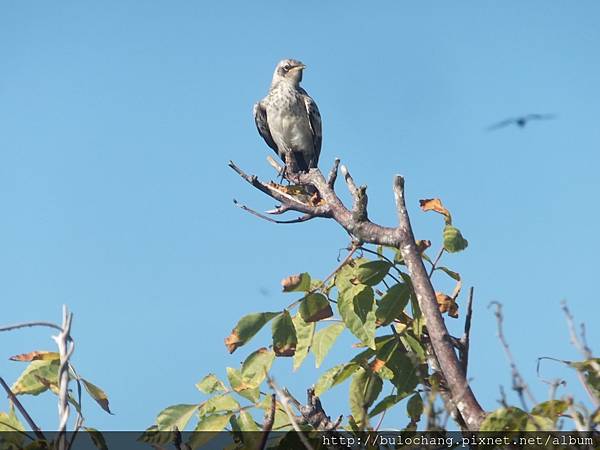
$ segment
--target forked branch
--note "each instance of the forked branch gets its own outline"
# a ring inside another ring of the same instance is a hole
[[[247,174],[232,162],[228,165],[255,188],[281,203],[280,207],[274,211],[297,211],[311,218],[320,217],[333,219],[356,240],[361,242],[392,247],[399,249],[408,269],[419,305],[424,315],[433,350],[450,391],[452,400],[469,430],[477,431],[485,414],[471,390],[460,362],[456,354],[449,334],[439,309],[434,290],[417,247],[405,203],[404,180],[400,175],[395,175],[393,186],[399,223],[398,227],[387,227],[372,222],[368,219],[366,187],[357,187],[347,168],[341,165],[342,174],[353,199],[352,210],[346,207],[335,192],[334,187],[339,165],[337,158],[326,180],[319,169],[312,169],[307,173],[297,173],[287,176],[288,180],[302,187],[306,187],[308,192],[317,190],[317,201],[303,201],[281,189],[275,184],[262,182],[255,176]]]

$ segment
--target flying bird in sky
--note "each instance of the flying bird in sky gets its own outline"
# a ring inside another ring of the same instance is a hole
[[[321,150],[322,136],[321,116],[315,102],[300,85],[305,66],[302,62],[292,59],[284,59],[276,65],[268,95],[260,101],[254,105],[254,118],[259,133],[265,141],[279,156],[285,164],[285,170],[289,173],[307,172],[311,168],[316,168]]]
[[[492,125],[486,128],[487,131],[491,131],[506,127],[511,125],[515,125],[523,129],[530,121],[539,120],[550,120],[556,117],[554,114],[534,114],[536,113],[522,116],[510,118],[503,120]]]

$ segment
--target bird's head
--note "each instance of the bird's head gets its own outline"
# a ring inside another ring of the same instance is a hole
[[[284,59],[277,64],[273,77],[273,82],[285,81],[297,86],[302,80],[302,74],[303,70],[306,66],[301,62],[297,60],[291,59]]]

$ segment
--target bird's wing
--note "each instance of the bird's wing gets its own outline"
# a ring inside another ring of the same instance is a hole
[[[262,102],[257,102],[254,106],[253,110],[255,122],[258,131],[268,145],[270,147],[278,153],[278,148],[274,141],[270,131],[267,119],[267,115],[266,110]]]
[[[317,167],[318,162],[321,150],[322,140],[322,120],[316,103],[303,89],[302,91],[305,105],[313,137],[313,143],[315,155],[313,160],[309,167]]]
[[[548,120],[553,119],[557,116],[554,114],[543,114],[535,113],[533,114],[529,114],[524,118],[527,120]]]
[[[517,119],[513,118],[509,118],[491,125],[486,128],[487,131],[491,131],[496,130],[517,122]]]

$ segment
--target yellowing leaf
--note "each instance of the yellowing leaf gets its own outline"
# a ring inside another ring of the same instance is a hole
[[[304,298],[300,304],[299,311],[302,317],[305,322],[315,322],[332,316],[333,312],[327,297],[320,293],[312,293],[314,294],[309,294]]]
[[[292,275],[286,278],[281,281],[283,292],[288,292],[307,291],[310,289],[311,281],[311,276],[307,273],[300,273],[302,274]]]
[[[231,414],[224,414],[222,415],[211,415],[203,418],[199,421],[190,438],[188,445],[193,449],[199,448],[212,439],[218,436],[217,432],[221,432],[225,427],[229,421]]]
[[[58,377],[59,361],[55,360],[37,360],[30,363],[15,382],[11,388],[12,392],[16,395],[26,394],[33,395],[37,395],[47,390],[52,385],[58,385]]]
[[[90,382],[82,378],[81,380],[85,388],[88,393],[100,406],[104,410],[110,414],[112,414],[109,407],[109,402],[108,398],[106,394],[102,389]]]
[[[257,350],[248,356],[244,362],[241,369],[241,374],[246,385],[251,388],[259,386],[265,378],[272,365],[275,356],[274,352],[263,347],[263,348]]]
[[[273,350],[277,356],[293,356],[296,350],[297,340],[296,332],[289,311],[285,310],[273,322],[272,326],[273,346]]]
[[[11,356],[9,359],[13,361],[20,361],[22,362],[42,360],[48,361],[59,360],[60,356],[58,352],[42,351],[33,351],[28,353]]]
[[[256,402],[258,399],[260,394],[259,387],[253,387],[246,383],[243,379],[242,375],[240,371],[232,368],[228,366],[226,369],[229,382],[232,389],[239,394],[253,402]]]
[[[225,385],[212,373],[205,376],[201,381],[196,384],[196,387],[202,392],[206,394],[210,394],[218,391],[222,392],[226,390]]]
[[[314,322],[308,323],[303,320],[301,315],[298,312],[293,318],[293,322],[297,337],[297,344],[295,353],[293,357],[293,369],[294,371],[298,369],[308,354],[309,350],[311,347],[313,340],[314,333],[316,325]]]
[[[157,415],[156,423],[160,431],[173,431],[176,426],[179,431],[184,430],[191,417],[198,409],[198,404],[178,404],[166,408]]]
[[[264,313],[257,313],[249,314],[243,317],[239,321],[229,336],[225,338],[225,344],[229,352],[232,353],[238,348],[245,344],[268,322],[280,313],[270,312],[266,312]]]

